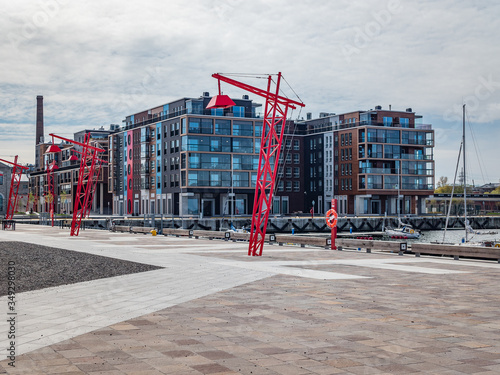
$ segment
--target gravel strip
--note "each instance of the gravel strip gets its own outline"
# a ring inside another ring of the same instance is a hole
[[[9,262],[15,262],[16,293],[81,282],[148,271],[163,268],[155,266],[84,253],[20,242],[0,242],[0,296],[7,295],[7,271]]]

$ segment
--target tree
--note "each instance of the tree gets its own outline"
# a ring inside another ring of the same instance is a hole
[[[447,185],[448,185],[448,178],[444,176],[441,176],[439,179],[438,183],[437,184],[437,188],[443,187]]]
[[[498,187],[491,191],[486,193],[487,194],[500,194],[500,186],[498,186]]]
[[[453,187],[452,185],[445,185],[440,187],[439,187],[433,192],[436,194],[451,194]],[[454,194],[463,194],[464,190],[463,186],[455,186],[454,190]]]

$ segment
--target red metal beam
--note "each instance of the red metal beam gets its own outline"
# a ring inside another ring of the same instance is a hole
[[[265,106],[263,126],[261,138],[261,148],[259,154],[259,162],[253,208],[251,230],[248,254],[250,256],[261,256],[263,248],[269,215],[272,208],[272,203],[277,171],[287,114],[289,108],[295,109],[296,106],[305,107],[304,103],[292,100],[279,95],[282,75],[278,73],[273,92],[272,87],[273,81],[272,76],[268,76],[267,90],[263,90],[244,83],[239,82],[219,74],[214,74],[211,76],[221,81],[243,89],[266,99]],[[276,131],[281,125],[279,133]]]
[[[79,143],[83,147],[78,180],[77,190],[75,196],[72,225],[70,236],[78,236],[81,225],[81,222],[85,215],[87,208],[90,196],[92,192],[96,161],[98,152],[104,152],[105,150],[91,146],[90,145],[90,134],[86,133],[83,144]]]
[[[18,193],[19,188],[23,169],[30,169],[17,163],[18,157],[16,154],[14,162],[12,162],[2,159],[0,161],[8,164],[13,165],[11,179],[7,209],[5,217],[6,220],[12,220],[14,215],[17,203]],[[6,222],[6,227],[10,228],[10,224]]]
[[[49,213],[50,213],[52,228],[54,225],[54,218],[55,210],[54,212],[55,196],[54,175],[54,171],[55,161],[54,161],[49,165],[48,160],[47,162],[47,176],[48,192],[47,197],[50,197],[51,199],[48,206],[49,206]]]
[[[272,100],[280,104],[286,104],[290,108],[295,109],[296,106],[305,107],[305,104],[301,102],[292,100],[285,97],[279,96],[279,91],[275,93],[271,93],[270,91],[266,91],[256,87],[240,82],[224,76],[219,73],[216,73],[211,76],[219,80],[230,84],[234,86],[238,87],[262,97],[266,98],[266,100]],[[281,80],[281,73],[278,73],[278,79]],[[272,77],[271,75],[268,78],[269,81]]]
[[[97,147],[91,146],[87,144],[87,145],[83,143],[56,135],[52,133],[50,133],[49,136],[63,140],[86,148],[89,149],[100,152],[105,152],[105,150]],[[85,135],[85,139],[86,138],[89,133],[86,133]]]

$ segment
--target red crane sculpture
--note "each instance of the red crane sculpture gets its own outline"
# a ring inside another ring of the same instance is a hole
[[[11,225],[10,222],[13,218],[17,203],[18,194],[22,173],[23,170],[27,170],[30,168],[17,164],[18,156],[16,155],[13,163],[6,160],[0,159],[0,161],[9,164],[13,165],[9,195],[7,210],[5,217],[6,222],[5,227],[10,229]]]
[[[58,167],[54,159],[51,164],[47,160],[47,168],[46,166],[47,176],[48,193],[46,196],[48,199],[49,210],[51,218],[51,222],[52,228],[54,225],[54,207],[56,198],[55,195],[54,172]]]
[[[91,179],[92,185],[90,188],[90,195],[87,201],[87,206],[83,216],[88,218],[89,216],[96,187],[98,179],[99,181],[100,172],[104,163],[107,164],[107,161],[96,157],[96,164],[93,175]],[[78,160],[77,156],[73,153],[69,160],[74,161]],[[76,149],[73,151],[82,155],[84,154]]]
[[[106,150],[96,147],[90,145],[90,134],[86,132],[83,143],[72,140],[52,134],[48,134],[54,138],[57,138],[82,147],[80,167],[78,177],[78,181],[74,205],[72,222],[70,236],[78,236],[82,220],[85,215],[89,203],[89,199],[93,194],[92,190],[95,186],[94,182],[96,179],[99,172],[99,168],[96,168],[97,164],[97,154],[105,151]],[[53,145],[48,148],[47,152],[59,152],[62,150],[58,147],[51,150],[49,149],[55,146],[53,141]]]
[[[227,95],[221,95],[220,80],[243,89],[266,99],[260,149],[252,219],[248,256],[261,256],[265,239],[266,230],[272,202],[276,176],[288,109],[294,109],[298,106],[305,107],[304,103],[292,100],[279,95],[282,76],[279,72],[275,83],[270,74],[267,78],[267,90],[260,89],[218,74],[211,75],[219,81],[219,95],[212,98],[206,108],[227,108],[235,104]]]

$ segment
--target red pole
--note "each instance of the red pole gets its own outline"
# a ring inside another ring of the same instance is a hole
[[[337,199],[332,199],[331,204],[331,208],[334,212],[335,219],[334,224],[331,229],[331,250],[337,250],[337,248],[335,244],[335,240],[337,236]]]

